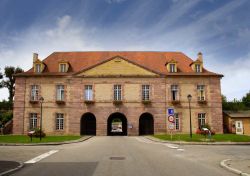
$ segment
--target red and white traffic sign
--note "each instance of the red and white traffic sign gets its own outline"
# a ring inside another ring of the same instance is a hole
[[[174,129],[174,123],[169,123],[168,126],[169,129],[172,130]]]
[[[174,121],[174,116],[170,115],[168,117],[168,121],[173,123]]]

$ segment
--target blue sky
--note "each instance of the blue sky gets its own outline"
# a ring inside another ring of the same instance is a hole
[[[0,64],[1,72],[6,65],[19,66],[26,70],[32,66],[32,53],[37,52],[42,59],[55,51],[84,51],[105,50],[124,51],[128,50],[163,51],[181,51],[195,60],[197,53],[201,51],[203,54],[205,67],[212,71],[224,74],[222,81],[222,92],[231,100],[235,98],[239,99],[250,90],[250,0],[244,0],[143,0],[84,0],[80,1],[46,0],[41,1],[27,0],[0,0]],[[0,89],[0,99],[7,99],[8,95],[7,89]]]

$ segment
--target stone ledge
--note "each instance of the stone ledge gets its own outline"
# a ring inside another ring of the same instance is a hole
[[[66,144],[77,143],[82,142],[89,139],[93,137],[94,136],[85,136],[77,140],[68,141],[60,142],[56,142],[40,143],[0,143],[0,146],[37,146],[52,145],[59,145]]]
[[[148,136],[146,136],[144,137],[150,140],[155,142],[168,143],[176,144],[189,145],[250,145],[250,142],[193,142],[177,141],[169,141],[158,139],[154,137]]]

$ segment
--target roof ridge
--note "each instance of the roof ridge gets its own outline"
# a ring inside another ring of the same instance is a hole
[[[184,54],[183,52],[179,51],[146,51],[136,50],[130,51],[122,50],[116,51],[106,50],[108,51],[104,50],[98,50],[96,51],[55,51],[51,54],[56,53],[82,53],[87,52],[85,53],[90,52],[94,52],[92,53],[101,52],[115,52],[113,53],[118,52],[127,52],[125,53],[130,52],[141,52],[145,53],[149,52],[153,53],[151,52],[156,53],[177,53]]]

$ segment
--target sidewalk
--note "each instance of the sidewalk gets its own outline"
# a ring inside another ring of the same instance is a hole
[[[23,167],[23,164],[19,163],[20,162],[10,161],[0,161],[0,176],[6,175],[11,173],[12,172],[13,172]]]
[[[250,159],[236,159],[230,160],[232,159],[226,159],[228,160],[224,160],[221,162],[221,166],[226,169],[230,171],[239,175],[248,176],[250,176]]]
[[[82,136],[84,137],[79,138],[81,139],[68,141],[60,142],[55,142],[39,143],[0,143],[0,146],[35,146],[50,145],[59,145],[66,144],[77,143],[82,142],[89,139],[90,138],[94,136]]]
[[[150,140],[155,142],[168,143],[174,144],[185,145],[250,145],[250,142],[194,142],[178,141],[172,141],[159,139],[151,136],[143,136],[146,138]]]

